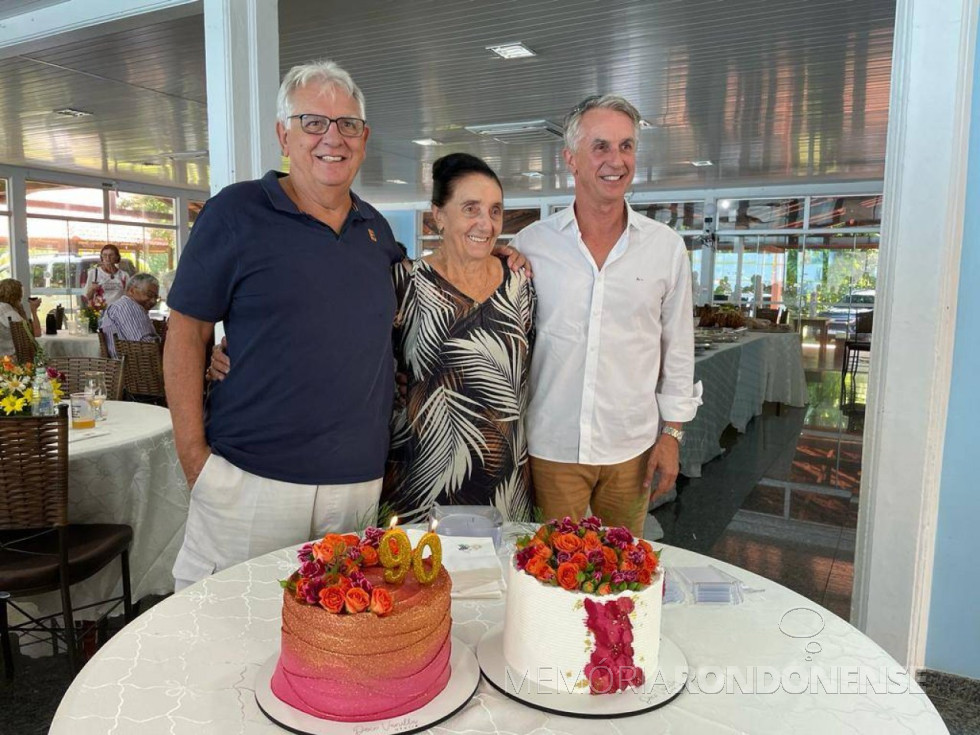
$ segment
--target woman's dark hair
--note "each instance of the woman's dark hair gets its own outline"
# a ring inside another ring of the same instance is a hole
[[[115,244],[109,243],[105,245],[100,249],[100,257],[101,253],[108,249],[112,251],[117,255],[117,259],[121,259],[121,254],[119,249]]]
[[[474,173],[483,175],[491,179],[504,191],[499,179],[491,167],[480,158],[466,153],[452,153],[436,160],[432,166],[432,177],[433,181],[432,204],[438,207],[443,207],[452,196],[455,185],[460,179]]]

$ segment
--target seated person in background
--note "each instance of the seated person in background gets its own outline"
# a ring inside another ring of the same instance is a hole
[[[32,330],[35,337],[41,336],[41,328],[37,313],[40,302],[39,298],[30,299],[31,316],[29,319],[23,307],[23,286],[17,279],[2,279],[0,283],[0,357],[6,355],[13,356],[15,352],[8,319],[13,322],[32,322]]]
[[[108,306],[102,318],[101,329],[106,336],[108,349],[112,357],[117,357],[114,342],[115,338],[130,341],[160,341],[148,314],[159,299],[159,282],[152,274],[140,273],[129,279],[125,294],[116,301]]]

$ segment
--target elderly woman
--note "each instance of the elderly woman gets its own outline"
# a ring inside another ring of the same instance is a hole
[[[395,413],[387,470],[381,500],[406,521],[424,520],[435,501],[442,504],[495,505],[508,520],[530,521],[529,469],[523,416],[528,399],[527,380],[533,335],[534,291],[524,271],[512,272],[492,253],[503,224],[502,186],[488,164],[469,154],[457,153],[438,159],[433,165],[432,213],[443,241],[432,255],[394,267],[394,280],[400,306],[395,325],[395,351],[399,372],[408,376],[407,403]]]
[[[86,299],[91,300],[100,286],[107,306],[125,295],[128,278],[127,272],[120,268],[121,257],[119,249],[114,244],[106,244],[100,252],[100,263],[89,269],[86,286]]]
[[[23,286],[17,279],[2,279],[0,283],[0,356],[9,355],[14,356],[14,347],[10,329],[9,321],[18,322],[32,322],[32,330],[35,337],[41,336],[41,328],[37,313],[41,300],[37,298],[30,299],[30,305],[31,317],[29,318],[23,307]]]
[[[407,401],[393,415],[391,443],[381,498],[382,506],[397,514],[403,523],[426,519],[434,503],[496,506],[507,520],[531,520],[528,459],[523,416],[528,400],[527,380],[533,335],[534,291],[520,257],[508,268],[500,258],[517,252],[496,244],[503,222],[502,187],[495,173],[483,160],[457,152],[434,162],[432,212],[443,240],[434,254],[413,262],[405,261],[392,268],[398,305],[394,334],[394,349],[399,372],[407,377]],[[220,381],[232,366],[219,344],[215,349],[208,375]]]

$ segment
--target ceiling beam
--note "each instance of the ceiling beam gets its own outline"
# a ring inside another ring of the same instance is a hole
[[[33,52],[55,46],[84,40],[108,33],[203,13],[201,0],[65,0],[57,4],[45,6],[34,11],[0,19],[0,59]]]

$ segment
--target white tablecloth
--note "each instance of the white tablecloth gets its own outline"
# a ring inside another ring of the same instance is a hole
[[[661,560],[668,567],[714,564],[760,592],[748,593],[746,602],[737,606],[675,604],[664,606],[663,633],[681,648],[696,679],[674,701],[648,714],[605,722],[550,715],[506,698],[482,680],[476,695],[460,712],[433,730],[442,733],[581,733],[727,735],[742,733],[785,735],[948,733],[939,715],[915,682],[880,647],[839,617],[776,583],[740,569],[685,550],[666,546]],[[226,570],[161,602],[114,637],[80,672],[63,698],[50,729],[50,735],[85,735],[89,733],[168,733],[172,735],[212,733],[282,733],[259,710],[253,697],[256,670],[279,651],[282,591],[278,582],[297,567],[293,550],[283,550]],[[475,650],[481,636],[503,620],[504,601],[453,600],[453,635]],[[734,685],[733,675],[754,675],[763,670],[786,676],[786,685],[769,693],[763,682],[754,694],[750,684]],[[838,684],[817,685],[814,692],[795,693],[787,673],[794,670],[813,683],[818,676],[837,675]],[[859,686],[857,676],[891,675],[897,682],[890,692]],[[792,630],[786,623],[787,612],[797,619]],[[791,638],[786,632],[812,634],[805,638]],[[379,726],[362,732],[389,732],[389,728]],[[504,536],[513,539],[514,526],[507,526]],[[804,631],[798,624],[801,620],[815,623]],[[712,678],[719,671],[728,679]]]
[[[141,403],[110,401],[105,404],[107,419],[91,430],[69,432],[69,521],[79,523],[125,523],[133,528],[134,538],[130,553],[131,579],[134,602],[147,594],[165,594],[173,591],[172,566],[182,541],[189,500],[185,478],[176,457],[169,410]],[[73,605],[85,605],[121,592],[121,575],[119,561],[114,561],[96,575],[72,588]],[[52,594],[27,599],[46,612],[60,611],[60,596]],[[94,434],[90,439],[74,440],[86,434]]]
[[[37,338],[40,345],[44,350],[46,355],[50,357],[99,357],[100,353],[98,334],[72,335],[66,330],[61,330],[55,335],[42,335]]]
[[[695,380],[701,380],[704,388],[703,402],[695,419],[685,425],[685,442],[681,449],[681,473],[689,477],[700,477],[702,465],[722,453],[719,438],[729,423],[740,432],[744,432],[750,420],[761,413],[764,401],[775,402],[793,406],[804,406],[808,400],[800,339],[796,332],[780,333],[747,333],[736,343],[722,344],[695,359]]]

